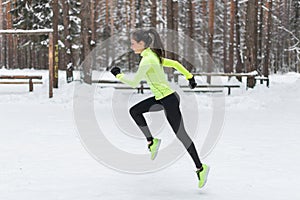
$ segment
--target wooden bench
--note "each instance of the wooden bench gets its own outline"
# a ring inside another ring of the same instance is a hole
[[[120,83],[120,86],[104,86],[106,85],[99,86],[103,88],[108,87],[114,87],[116,89],[134,89],[134,88],[126,86],[121,86],[123,83],[119,81],[105,80],[93,80],[92,83],[101,84],[115,84],[119,85]],[[150,89],[150,87],[146,87],[143,85],[147,82],[145,81],[141,81],[140,84],[140,86],[135,88],[135,90],[136,88],[138,93],[144,94],[144,90]]]
[[[216,76],[222,77],[226,77],[230,78],[233,77],[237,77],[241,78],[244,77],[247,79],[251,78],[256,80],[260,80],[260,82],[262,85],[265,80],[267,87],[269,87],[269,77],[262,76],[258,71],[253,71],[255,72],[247,73],[193,73],[194,76],[206,76],[206,77],[208,81],[208,77],[218,77]],[[174,75],[174,82],[177,83],[178,83],[179,75],[182,75],[178,72],[175,72]],[[229,90],[231,89],[229,88],[228,88]],[[247,86],[248,88],[248,85]]]
[[[210,77],[218,77],[216,76],[223,77],[229,77],[227,78],[234,77],[239,77],[254,78],[259,75],[256,73],[193,73],[194,76],[206,76],[207,78]],[[177,83],[178,83],[178,79],[179,75],[183,75],[182,74],[175,72],[174,75],[174,82]]]
[[[197,92],[222,92],[222,90],[206,90],[208,91],[202,90],[198,91],[197,88],[200,88],[205,89],[203,88],[212,89],[220,89],[227,88],[228,90],[228,95],[231,95],[231,88],[240,88],[240,85],[197,85],[195,89],[188,90],[188,92],[194,92],[192,91]],[[179,86],[182,88],[188,88],[188,86]]]
[[[41,80],[42,78],[42,76],[38,76],[22,75],[0,75],[0,79],[3,80],[24,80],[22,81],[0,81],[0,84],[29,84],[29,92],[32,92],[33,90],[33,85],[36,84],[43,84],[43,82],[39,81],[32,81],[35,79]]]
[[[210,89],[206,89],[208,90],[202,89],[198,90],[200,89],[194,89],[192,90],[183,90],[183,92],[194,93],[222,93],[223,91],[224,90]]]
[[[208,92],[212,93],[219,92],[223,92],[223,90],[216,90],[218,89],[222,89],[227,88],[228,90],[228,95],[232,94],[231,93],[231,88],[238,88],[241,86],[239,85],[198,85],[195,89],[183,90],[185,92],[204,92],[202,93]],[[119,81],[105,80],[93,80],[92,83],[101,84],[109,84],[109,86],[103,85],[99,86],[103,88],[108,87],[113,87],[116,89],[133,89],[132,87],[122,86],[123,83]],[[144,90],[148,90],[151,88],[147,86],[145,88],[146,81],[141,81],[139,86],[140,87],[134,88],[138,90],[138,93],[144,94]],[[190,88],[187,86],[179,86],[182,88]],[[197,88],[207,89],[209,90],[197,90]],[[112,84],[116,84],[116,86],[112,86]]]
[[[269,77],[261,76],[256,76],[255,79],[260,81],[260,84],[263,84],[264,80],[266,82],[266,86],[269,87]]]

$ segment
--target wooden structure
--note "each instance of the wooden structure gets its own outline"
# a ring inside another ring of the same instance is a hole
[[[19,35],[23,34],[24,35],[48,35],[49,37],[49,50],[48,54],[49,70],[49,98],[52,98],[53,96],[53,84],[54,76],[53,57],[53,47],[54,49],[53,40],[53,29],[44,29],[30,30],[26,30],[14,29],[12,30],[0,30],[0,34],[6,34]],[[30,83],[30,78],[29,81]]]
[[[214,90],[217,89],[222,89],[226,88],[228,89],[228,93],[226,94],[231,95],[231,89],[234,88],[240,88],[240,85],[197,85],[194,89],[186,90],[183,91],[188,92],[222,92],[222,90]],[[188,86],[179,86],[182,88],[188,88]],[[202,90],[196,90],[200,88]],[[203,89],[207,89],[208,90],[203,90]]]
[[[190,87],[186,86],[180,86],[180,88],[182,88],[184,92],[201,92],[205,93],[208,92],[210,93],[223,92],[223,89],[226,88],[228,89],[228,95],[232,94],[231,93],[231,89],[234,88],[238,88],[241,86],[237,85],[197,85],[195,89],[187,89]],[[102,84],[99,86],[103,88],[108,87],[113,87],[116,89],[125,90],[123,89],[127,89],[129,90],[134,88],[126,86],[121,82],[120,81],[102,80],[93,80],[92,83],[98,84]],[[144,92],[144,90],[149,90],[150,88],[149,86],[145,86],[146,82],[147,81],[141,81],[139,86],[134,89],[137,89],[137,92],[143,94]]]
[[[103,80],[92,80],[92,83],[101,84],[100,87],[104,88],[107,87],[114,87],[116,89],[135,89],[131,87],[125,86],[121,86],[124,85],[123,83],[119,81]],[[145,90],[151,89],[149,87],[145,87],[144,84],[146,83],[145,81],[141,81],[139,86],[135,88],[136,90],[137,88],[137,92],[142,94],[144,93],[144,89]]]
[[[229,77],[227,78],[236,77],[240,78],[245,77],[247,79],[261,80],[260,81],[262,85],[265,80],[266,82],[267,87],[269,87],[269,79],[268,77],[260,76],[258,73],[254,72],[252,73],[193,73],[194,76],[205,76],[207,77],[207,81],[209,84],[210,77],[218,77],[216,76],[223,77]],[[174,80],[177,84],[178,83],[178,79],[179,75],[182,75],[179,73],[174,73]],[[212,86],[211,84],[210,86]]]
[[[0,84],[29,84],[29,92],[32,92],[33,90],[33,85],[36,84],[41,84],[44,82],[38,81],[32,81],[35,79],[41,80],[42,78],[42,76],[31,76],[13,75],[15,76],[9,75],[0,75],[0,79],[3,80],[21,80],[23,81],[0,81]]]

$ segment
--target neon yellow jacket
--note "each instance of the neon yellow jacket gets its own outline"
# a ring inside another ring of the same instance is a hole
[[[194,76],[185,68],[178,62],[173,60],[164,58],[162,65],[157,55],[150,48],[146,48],[141,54],[142,58],[140,62],[138,70],[132,79],[121,73],[116,76],[120,81],[124,83],[129,85],[134,88],[139,86],[141,80],[146,80],[146,81],[155,97],[156,101],[157,100],[161,99],[175,92],[171,89],[166,77],[162,66],[166,67],[170,67],[174,68],[185,76],[186,79],[190,79]]]

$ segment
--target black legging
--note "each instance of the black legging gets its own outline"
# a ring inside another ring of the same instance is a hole
[[[180,100],[179,96],[176,92],[162,99],[156,100],[153,96],[135,105],[130,109],[130,113],[136,123],[144,134],[148,141],[152,141],[153,139],[152,135],[149,129],[145,119],[142,113],[164,110],[168,121],[172,128],[178,138],[183,144],[192,158],[197,168],[201,169],[202,165],[193,142],[187,133],[184,127],[183,121],[179,106]]]

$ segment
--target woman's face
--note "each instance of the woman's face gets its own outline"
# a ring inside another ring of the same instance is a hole
[[[144,41],[142,41],[138,42],[133,39],[131,39],[131,48],[136,54],[140,54],[145,48],[145,44]]]

